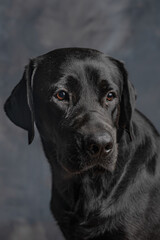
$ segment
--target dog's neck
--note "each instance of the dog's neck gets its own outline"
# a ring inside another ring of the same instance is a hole
[[[57,176],[55,172],[56,172],[56,168],[55,171],[53,169],[53,185],[55,185],[55,188],[59,188],[57,190],[61,189],[60,195],[65,198],[65,201],[69,200],[68,205],[69,203],[69,207],[74,211],[74,209],[75,211],[78,204],[84,205],[84,210],[86,212],[88,207],[84,204],[90,204],[89,201],[97,201],[96,199],[104,197],[100,194],[104,193],[106,198],[108,192],[109,182],[111,181],[112,175],[111,173],[107,171],[103,173],[96,173],[92,171],[92,169],[85,172],[81,174],[78,174],[74,176],[67,177],[66,173],[61,169],[58,170],[59,174],[61,173],[63,177]],[[70,199],[74,200],[71,204]]]
[[[101,219],[96,217],[101,214],[103,206],[105,204],[108,192],[109,182],[112,178],[109,172],[97,175],[96,177],[93,172],[89,171],[81,175],[78,175],[68,179],[60,178],[60,170],[59,168],[57,172],[54,168],[52,178],[53,176],[52,183],[52,192],[51,207],[54,217],[56,218],[60,225],[66,225],[66,232],[69,228],[66,222],[72,222],[73,221],[75,225],[75,229],[87,224],[96,227],[97,225],[100,229],[104,225],[105,221],[102,217],[101,223],[96,221]],[[61,172],[63,176],[65,176],[65,172]],[[57,213],[57,208],[61,209]],[[56,174],[58,171],[58,177]]]

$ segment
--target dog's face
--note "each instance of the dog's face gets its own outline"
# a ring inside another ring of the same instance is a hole
[[[35,120],[38,129],[43,142],[56,149],[57,160],[61,167],[67,172],[75,174],[83,172],[91,168],[104,169],[111,171],[115,168],[117,156],[117,141],[119,129],[126,129],[132,135],[131,123],[132,111],[135,97],[133,89],[127,79],[127,75],[122,63],[95,50],[74,48],[70,49],[60,49],[49,53],[31,61],[27,68],[21,81],[17,86],[6,103],[5,108],[8,115],[13,122],[24,129],[28,130],[30,142],[33,137],[33,121]],[[13,105],[18,105],[15,110],[13,109]]]

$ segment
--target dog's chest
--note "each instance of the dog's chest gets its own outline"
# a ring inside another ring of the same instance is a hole
[[[104,180],[104,179],[99,178],[91,179],[87,177],[85,178],[84,178],[82,182],[82,186],[79,192],[79,197],[75,206],[74,213],[72,217],[70,214],[70,222],[73,227],[74,224],[74,235],[75,239],[78,239],[79,234],[82,238],[79,239],[95,239],[105,234],[108,238],[108,239],[112,239],[111,233],[109,233],[111,229],[113,234],[114,230],[112,227],[117,225],[117,220],[116,218],[108,217],[106,213],[104,213],[104,208],[107,196],[107,184]]]
[[[82,188],[82,193],[81,193],[83,196],[82,201],[81,199],[80,203],[82,206],[83,213],[84,215],[87,219],[100,210],[102,206],[102,202],[104,201],[105,195],[105,190],[101,179],[84,179],[84,182]]]
[[[104,181],[100,178],[96,177],[98,178],[92,179],[88,177],[84,178],[82,182],[82,186],[79,193],[79,197],[76,205],[75,206],[75,214],[79,217],[81,226],[86,225],[90,227],[94,227],[102,225],[107,221],[101,216],[103,205],[104,207],[104,202],[106,198],[107,192],[107,185],[105,188]]]

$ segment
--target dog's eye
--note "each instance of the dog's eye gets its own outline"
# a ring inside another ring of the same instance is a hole
[[[56,95],[57,99],[61,101],[65,100],[68,101],[69,100],[69,96],[67,92],[63,90],[61,90],[57,92]]]
[[[116,97],[116,93],[111,91],[107,93],[106,99],[107,101],[111,101]]]

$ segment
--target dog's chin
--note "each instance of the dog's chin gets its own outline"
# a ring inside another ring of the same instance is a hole
[[[93,164],[85,166],[81,168],[71,168],[67,166],[66,166],[62,163],[60,163],[60,164],[62,168],[65,172],[66,174],[70,176],[77,175],[82,174],[80,175],[87,173],[87,172],[91,172],[97,175],[103,174],[107,172],[109,172],[113,173],[114,169],[115,169],[115,165],[114,163],[110,163],[106,165],[101,164],[97,163],[99,164]]]
[[[109,154],[105,160],[105,158],[97,161],[89,159],[86,159],[85,163],[83,162],[84,164],[81,164],[81,159],[76,159],[73,163],[70,161],[62,158],[57,162],[59,162],[61,167],[65,172],[67,174],[71,176],[85,173],[89,171],[89,172],[93,172],[97,174],[102,174],[106,172],[108,172],[113,173],[115,169],[117,158],[117,151],[113,151],[110,155]],[[91,164],[86,164],[87,162]]]

